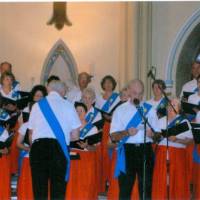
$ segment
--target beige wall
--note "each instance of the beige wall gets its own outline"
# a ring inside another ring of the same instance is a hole
[[[78,67],[78,71],[86,71],[91,72],[95,75],[94,84],[99,87],[99,82],[104,75],[111,74],[115,77],[119,83],[120,87],[131,78],[142,77],[145,81],[146,73],[152,64],[157,67],[157,76],[166,80],[167,65],[170,52],[174,45],[176,37],[186,22],[196,10],[200,8],[200,2],[149,2],[150,6],[146,9],[144,1],[142,4],[137,2],[121,3],[122,2],[74,3],[70,2],[68,5],[68,15],[73,24],[72,28],[65,26],[63,30],[59,31],[52,26],[47,26],[46,23],[52,16],[52,3],[0,3],[0,61],[6,60],[11,62],[14,66],[13,70],[18,80],[20,80],[23,89],[29,89],[33,83],[39,83],[43,65],[47,55],[53,46],[59,39],[63,40],[71,51],[76,61]],[[148,26],[152,24],[152,28],[146,28]],[[148,63],[145,59],[149,60]]]
[[[157,77],[167,79],[167,66],[170,53],[175,44],[175,40],[185,25],[187,21],[200,7],[200,2],[153,2],[152,5],[152,61],[152,65],[157,66]],[[176,69],[173,70],[174,77],[173,79],[175,80]],[[171,92],[175,93],[175,83]]]
[[[107,74],[112,74],[119,81],[119,61],[120,47],[121,27],[124,14],[122,3],[118,2],[106,3],[98,2],[100,3],[68,3],[68,15],[73,25],[72,27],[64,27],[60,32],[52,26],[47,26],[46,23],[51,17],[52,13],[52,3],[0,3],[0,61],[7,60],[13,64],[13,70],[18,80],[20,80],[23,89],[30,89],[32,82],[39,83],[42,69],[45,59],[50,50],[58,39],[62,39],[71,51],[76,61],[78,67],[78,71],[90,71],[97,75],[94,80],[95,84],[97,85],[102,77]]]

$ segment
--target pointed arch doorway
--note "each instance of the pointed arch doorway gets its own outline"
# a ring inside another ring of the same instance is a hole
[[[77,76],[78,76],[77,66],[74,58],[71,52],[65,43],[60,39],[54,44],[54,45],[48,54],[46,58],[44,63],[42,72],[41,77],[41,83],[44,84],[45,84],[49,76],[54,75],[59,76],[61,80],[65,82],[69,88],[71,88],[75,85],[76,85]]]
[[[174,95],[175,93],[178,97],[180,95],[181,89],[184,83],[190,80],[191,76],[191,67],[192,63],[200,52],[200,42],[199,44],[200,38],[200,9],[199,9],[194,12],[192,16],[190,16],[178,33],[172,46],[172,48],[170,52],[166,67],[166,82],[168,87],[171,88],[171,91]]]

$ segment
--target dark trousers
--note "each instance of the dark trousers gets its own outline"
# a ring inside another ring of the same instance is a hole
[[[56,200],[61,200],[65,198],[65,192],[66,188],[65,175],[66,171],[67,163],[65,156],[57,140],[53,139],[49,139],[45,138],[46,139],[39,139],[34,142],[31,148],[30,155],[30,161],[32,176],[32,183],[33,187],[34,199],[39,200],[47,200],[48,198],[48,183],[50,186],[50,192],[51,200],[55,199]]]
[[[122,173],[120,175],[118,179],[119,187],[120,188],[119,197],[120,200],[127,200],[131,198],[131,194],[134,183],[137,175],[138,179],[139,189],[139,193],[140,199],[143,199],[143,172],[144,166],[143,168],[144,154],[144,146],[143,144],[138,146],[133,144],[125,144],[124,147],[125,147],[126,167],[126,174]],[[146,144],[146,180],[145,182],[146,186],[146,198],[144,199],[151,199],[152,182],[153,166],[153,152],[151,144],[147,143],[149,144]]]

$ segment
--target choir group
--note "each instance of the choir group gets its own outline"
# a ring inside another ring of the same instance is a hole
[[[30,92],[22,92],[19,84],[12,72],[12,64],[3,61],[0,66],[0,182],[0,200],[7,200],[11,198],[11,176],[17,174],[18,178],[17,187],[17,200],[48,199],[95,200],[100,193],[106,193],[109,200],[123,199],[191,199],[189,198],[200,199],[200,72],[200,63],[194,62],[191,68],[192,80],[183,85],[179,99],[175,97],[167,98],[165,91],[166,87],[164,81],[160,79],[152,80],[153,97],[149,100],[144,100],[144,86],[142,81],[137,79],[132,80],[118,92],[116,92],[117,81],[110,75],[103,76],[101,84],[102,94],[89,85],[92,79],[88,73],[83,72],[78,75],[78,85],[69,91],[63,82],[56,76],[50,76],[46,85],[35,85]],[[55,133],[63,131],[65,143],[60,142]],[[51,112],[47,112],[47,106],[51,107]],[[69,154],[69,160],[67,159],[66,149]],[[61,179],[63,171],[66,176]],[[69,136],[65,132],[70,132]],[[57,150],[52,151],[52,147]]]

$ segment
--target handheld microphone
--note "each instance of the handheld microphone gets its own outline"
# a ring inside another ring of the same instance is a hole
[[[140,103],[140,100],[136,98],[132,100],[134,101],[133,102],[136,107],[138,107]]]
[[[151,67],[151,68],[148,73],[147,76],[148,77],[150,77],[155,80],[156,71],[156,67],[152,66]]]

